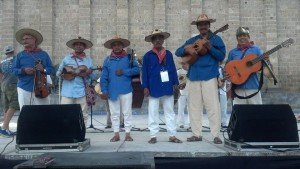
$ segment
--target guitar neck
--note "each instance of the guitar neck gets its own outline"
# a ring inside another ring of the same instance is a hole
[[[209,36],[207,40],[209,40],[218,33],[221,31],[218,30],[216,31],[215,31]]]
[[[282,48],[282,45],[277,45],[277,46],[268,51],[263,54],[262,53],[262,57],[269,55],[277,51]]]
[[[264,53],[260,56],[252,61],[254,62],[255,63],[256,63],[264,59],[264,57],[270,55],[275,52],[282,48],[283,47],[280,43],[280,45],[278,45],[270,50]]]

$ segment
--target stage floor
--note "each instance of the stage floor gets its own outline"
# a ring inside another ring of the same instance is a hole
[[[91,146],[83,152],[73,152],[76,153],[86,153],[109,152],[140,152],[153,153],[155,157],[206,157],[229,156],[300,156],[300,149],[292,149],[291,151],[281,152],[272,151],[264,149],[250,149],[246,151],[238,151],[225,147],[224,144],[217,145],[212,142],[212,137],[208,128],[204,127],[203,130],[203,141],[199,142],[187,142],[185,138],[191,136],[191,132],[187,130],[188,126],[183,129],[178,128],[177,137],[184,142],[180,144],[172,143],[168,142],[168,133],[162,130],[158,135],[158,142],[155,144],[148,144],[149,136],[149,131],[132,131],[133,142],[124,142],[125,133],[121,131],[121,141],[113,143],[109,141],[113,135],[112,129],[104,129],[106,122],[106,115],[97,115],[93,117],[94,128],[95,127],[105,131],[103,133],[93,129],[87,129],[86,138],[91,139]],[[7,159],[30,159],[46,152],[36,152],[32,151],[24,153],[16,153],[15,146],[16,145],[15,140],[12,141],[12,138],[2,138],[0,140],[0,152],[5,148],[4,152],[1,154]],[[133,128],[142,130],[147,127],[147,115],[133,115]],[[16,129],[18,116],[14,116],[11,124],[11,128],[14,132]],[[220,136],[222,140],[228,138],[226,132],[221,132]],[[208,122],[206,114],[203,119],[203,125],[208,127]],[[161,123],[165,122],[163,115],[160,115]],[[159,126],[163,129],[167,127],[164,124]],[[298,130],[300,126],[300,123],[298,123]],[[11,140],[13,143],[8,144]],[[54,152],[50,150],[47,152]],[[90,124],[90,119],[88,125]]]

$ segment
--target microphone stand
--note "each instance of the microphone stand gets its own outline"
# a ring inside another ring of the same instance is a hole
[[[90,129],[90,128],[95,130],[98,131],[103,132],[105,131],[98,128],[94,127],[93,122],[93,106],[91,103],[90,108],[90,116],[91,114],[90,126],[85,129]],[[92,80],[90,83],[90,86],[94,86],[92,85],[93,81]]]

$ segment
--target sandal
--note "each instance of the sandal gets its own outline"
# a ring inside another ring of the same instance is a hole
[[[130,135],[126,135],[125,137],[125,141],[133,141],[132,137]]]
[[[174,136],[170,137],[169,138],[169,142],[176,143],[181,143],[183,142]]]
[[[120,140],[120,137],[118,136],[114,136],[111,140],[110,138],[110,142],[116,142]]]
[[[148,142],[149,144],[153,144],[157,143],[157,141],[156,137],[152,137]]]
[[[202,137],[200,136],[201,137],[193,136],[192,136],[186,139],[188,140],[186,141],[191,142],[202,141]]]
[[[215,144],[222,144],[222,140],[218,137],[215,137],[213,141]]]

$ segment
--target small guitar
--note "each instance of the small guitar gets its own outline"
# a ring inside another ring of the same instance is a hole
[[[73,68],[72,66],[68,66],[64,67],[61,75],[64,80],[72,80],[77,76],[83,77],[87,76],[87,72],[88,68],[84,65],[81,65],[77,68]],[[102,70],[102,67],[98,67],[98,66],[95,68],[90,68],[92,71],[97,70]]]
[[[197,60],[200,54],[201,48],[203,48],[203,46],[199,46],[197,42],[203,40],[201,39],[198,40],[194,43],[193,48],[197,51],[198,55],[197,56],[187,55],[183,56],[182,58],[182,62],[183,62],[187,63],[191,65],[195,63]],[[217,33],[222,32],[228,29],[229,27],[229,25],[227,24],[225,25],[214,32],[213,32],[211,36],[209,36],[207,40],[211,39],[211,38],[217,34]]]
[[[260,56],[253,54],[246,55],[242,60],[235,60],[228,62],[225,66],[225,72],[230,76],[229,80],[234,84],[239,84],[237,85],[244,83],[252,73],[258,72],[262,67],[262,62],[261,62],[264,58],[264,57],[269,55],[284,47],[287,47],[294,43],[294,39],[290,38],[285,41],[268,51],[264,53]]]

